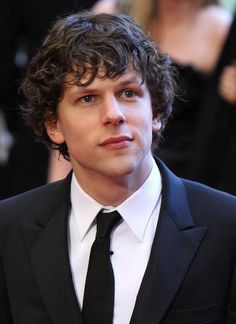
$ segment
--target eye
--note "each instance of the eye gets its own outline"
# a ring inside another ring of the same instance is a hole
[[[121,91],[120,97],[124,99],[130,100],[133,99],[137,98],[138,95],[136,91],[129,89]]]
[[[123,96],[127,98],[133,98],[135,96],[135,92],[132,90],[126,90],[122,93],[122,97]]]
[[[93,95],[87,95],[83,97],[80,99],[80,100],[85,103],[90,103],[94,101],[95,99]]]

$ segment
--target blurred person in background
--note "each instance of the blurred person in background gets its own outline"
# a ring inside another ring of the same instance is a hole
[[[87,1],[77,0],[52,0],[48,1],[44,0],[39,1],[21,0],[0,0],[0,41],[1,45],[0,56],[0,111],[0,199],[13,195],[43,184],[47,181],[49,153],[42,145],[35,140],[31,131],[27,129],[22,120],[19,113],[19,107],[21,103],[21,95],[19,95],[19,85],[26,66],[29,60],[38,48],[49,27],[55,19],[59,16],[83,9],[89,8],[96,2],[92,0]]]
[[[152,39],[158,43],[162,51],[169,54],[178,73],[177,78],[181,95],[175,100],[173,113],[163,135],[163,140],[159,147],[158,154],[173,171],[180,176],[199,181],[231,193],[236,194],[236,174],[233,169],[236,164],[236,137],[235,133],[236,117],[236,22],[232,14],[215,0],[182,0],[178,1],[170,0],[148,0],[124,1],[105,0],[97,2],[94,8],[95,12],[108,11],[121,11],[127,13],[140,23],[150,35]]]

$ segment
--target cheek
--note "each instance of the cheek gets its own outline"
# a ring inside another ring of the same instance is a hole
[[[145,147],[150,145],[152,140],[152,115],[147,113],[145,114],[140,114],[136,125],[136,130],[138,134],[139,140],[142,146],[144,145]]]
[[[77,151],[75,150],[83,151],[87,149],[94,143],[96,139],[94,129],[89,128],[87,124],[80,122],[76,122],[67,126],[64,130],[64,134],[65,140],[70,151]]]

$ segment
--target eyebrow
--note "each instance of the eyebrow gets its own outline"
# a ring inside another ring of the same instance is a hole
[[[142,80],[139,79],[138,76],[134,76],[132,77],[131,77],[120,82],[121,85],[128,85],[133,83],[141,85],[142,84]]]
[[[70,95],[74,96],[75,95],[85,95],[94,92],[94,93],[97,92],[97,87],[93,87],[92,83],[88,85],[83,87],[84,86],[76,86],[76,89],[72,90],[70,93]],[[136,84],[140,86],[143,84],[141,79],[136,75],[132,76],[131,76],[126,79],[120,81],[117,85],[118,87],[120,86],[122,87],[127,86],[131,84]],[[119,77],[118,78],[119,80]]]

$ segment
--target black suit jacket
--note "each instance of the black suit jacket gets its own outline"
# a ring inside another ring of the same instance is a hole
[[[236,324],[236,198],[195,183],[177,178],[158,160],[163,183],[161,211],[148,265],[141,285],[130,324],[188,324],[193,323]],[[0,247],[1,251],[0,268],[0,324],[83,324],[82,317],[73,286],[68,253],[67,222],[70,205],[70,176],[64,180],[37,189],[2,202],[0,206]]]

